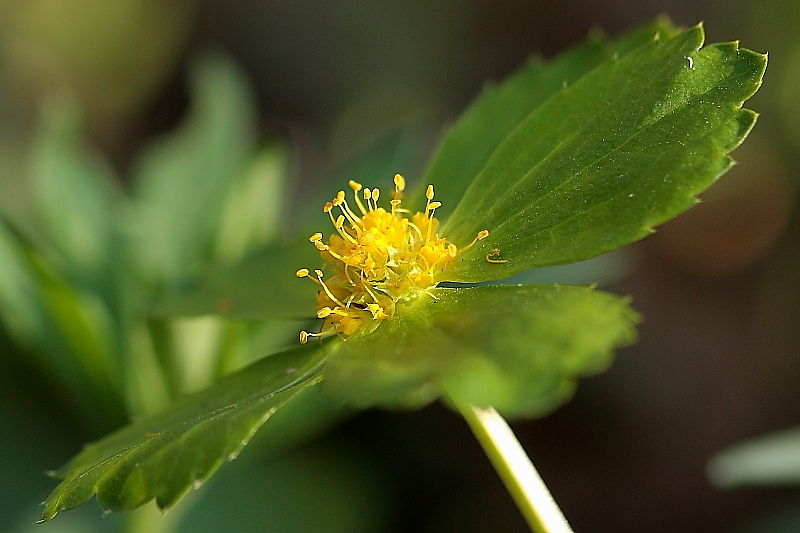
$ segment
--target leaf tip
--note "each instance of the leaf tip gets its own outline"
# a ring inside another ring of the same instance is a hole
[[[38,520],[33,523],[37,524],[42,524],[49,521],[56,516],[58,512],[57,510],[53,510],[52,507],[47,505],[47,499],[39,504],[45,507],[42,511]]]

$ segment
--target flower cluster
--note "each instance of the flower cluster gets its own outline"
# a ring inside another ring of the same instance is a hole
[[[319,333],[300,332],[300,343],[306,343],[310,337],[336,333],[345,336],[372,331],[381,321],[393,316],[397,303],[411,301],[437,284],[439,275],[464,251],[489,235],[487,230],[480,231],[472,242],[461,249],[437,234],[439,222],[433,215],[441,203],[434,200],[434,190],[432,184],[427,187],[425,210],[412,215],[410,211],[401,207],[405,181],[398,173],[394,178],[394,187],[389,211],[378,206],[381,190],[365,188],[353,181],[349,182],[355,205],[350,207],[342,190],[322,209],[329,215],[336,232],[324,243],[322,233],[316,233],[308,239],[320,252],[332,275],[324,280],[322,270],[310,271],[304,268],[297,271],[297,277],[308,277],[321,286],[317,296],[317,317],[325,320]]]

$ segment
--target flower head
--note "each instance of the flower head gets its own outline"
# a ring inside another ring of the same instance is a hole
[[[308,277],[321,286],[317,296],[317,317],[325,320],[319,333],[300,332],[300,342],[305,344],[310,336],[323,336],[334,333],[346,336],[374,330],[381,321],[392,317],[398,304],[411,301],[437,284],[443,271],[464,251],[489,235],[487,230],[480,231],[472,242],[460,249],[437,233],[439,222],[433,215],[441,203],[434,200],[433,185],[427,187],[425,210],[413,214],[401,206],[406,180],[396,173],[389,210],[379,206],[380,190],[365,188],[351,180],[348,185],[353,190],[354,207],[347,202],[344,191],[340,192],[322,208],[329,216],[336,231],[325,243],[321,233],[316,233],[308,239],[319,251],[332,274],[325,280],[323,270],[299,269],[297,277]]]

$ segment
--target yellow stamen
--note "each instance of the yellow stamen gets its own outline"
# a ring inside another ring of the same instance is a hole
[[[349,208],[343,190],[323,207],[336,231],[324,243],[322,233],[315,233],[309,239],[329,265],[331,277],[324,281],[322,270],[315,270],[313,277],[307,268],[296,271],[297,277],[307,277],[322,287],[317,296],[317,317],[324,320],[320,333],[300,332],[300,343],[306,343],[310,337],[323,337],[335,334],[344,337],[373,330],[383,321],[393,316],[398,305],[414,300],[421,295],[434,296],[431,290],[442,277],[442,273],[466,250],[489,235],[484,229],[462,249],[437,234],[439,223],[434,214],[442,203],[434,200],[434,188],[430,184],[425,191],[426,203],[424,211],[413,214],[401,207],[405,181],[401,175],[395,174],[389,213],[379,206],[380,192],[378,188],[362,188],[361,184],[351,180],[348,184],[361,217]],[[333,207],[339,207],[341,214],[333,216]],[[490,253],[486,260],[497,258]]]
[[[362,215],[366,215],[366,211],[360,199],[359,200],[358,192],[362,189],[362,185],[352,180],[350,180],[348,184],[353,191],[353,195],[357,206]]]

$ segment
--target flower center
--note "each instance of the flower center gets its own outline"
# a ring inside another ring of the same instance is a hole
[[[308,239],[319,251],[332,275],[323,281],[323,270],[315,270],[312,275],[307,268],[296,272],[297,277],[307,277],[319,284],[321,288],[317,295],[317,317],[325,320],[319,333],[300,332],[300,343],[306,343],[310,337],[337,333],[346,337],[357,332],[372,332],[381,321],[392,317],[399,302],[410,301],[436,285],[438,275],[454,261],[458,255],[489,235],[487,230],[480,231],[473,241],[459,251],[456,245],[437,235],[439,222],[433,215],[441,203],[433,200],[434,190],[432,184],[427,187],[425,211],[412,214],[401,206],[405,180],[398,173],[394,178],[394,187],[389,211],[378,205],[381,190],[364,188],[353,180],[349,182],[355,202],[354,209],[347,202],[343,190],[322,208],[329,215],[336,232],[324,243],[322,233],[316,233]]]

